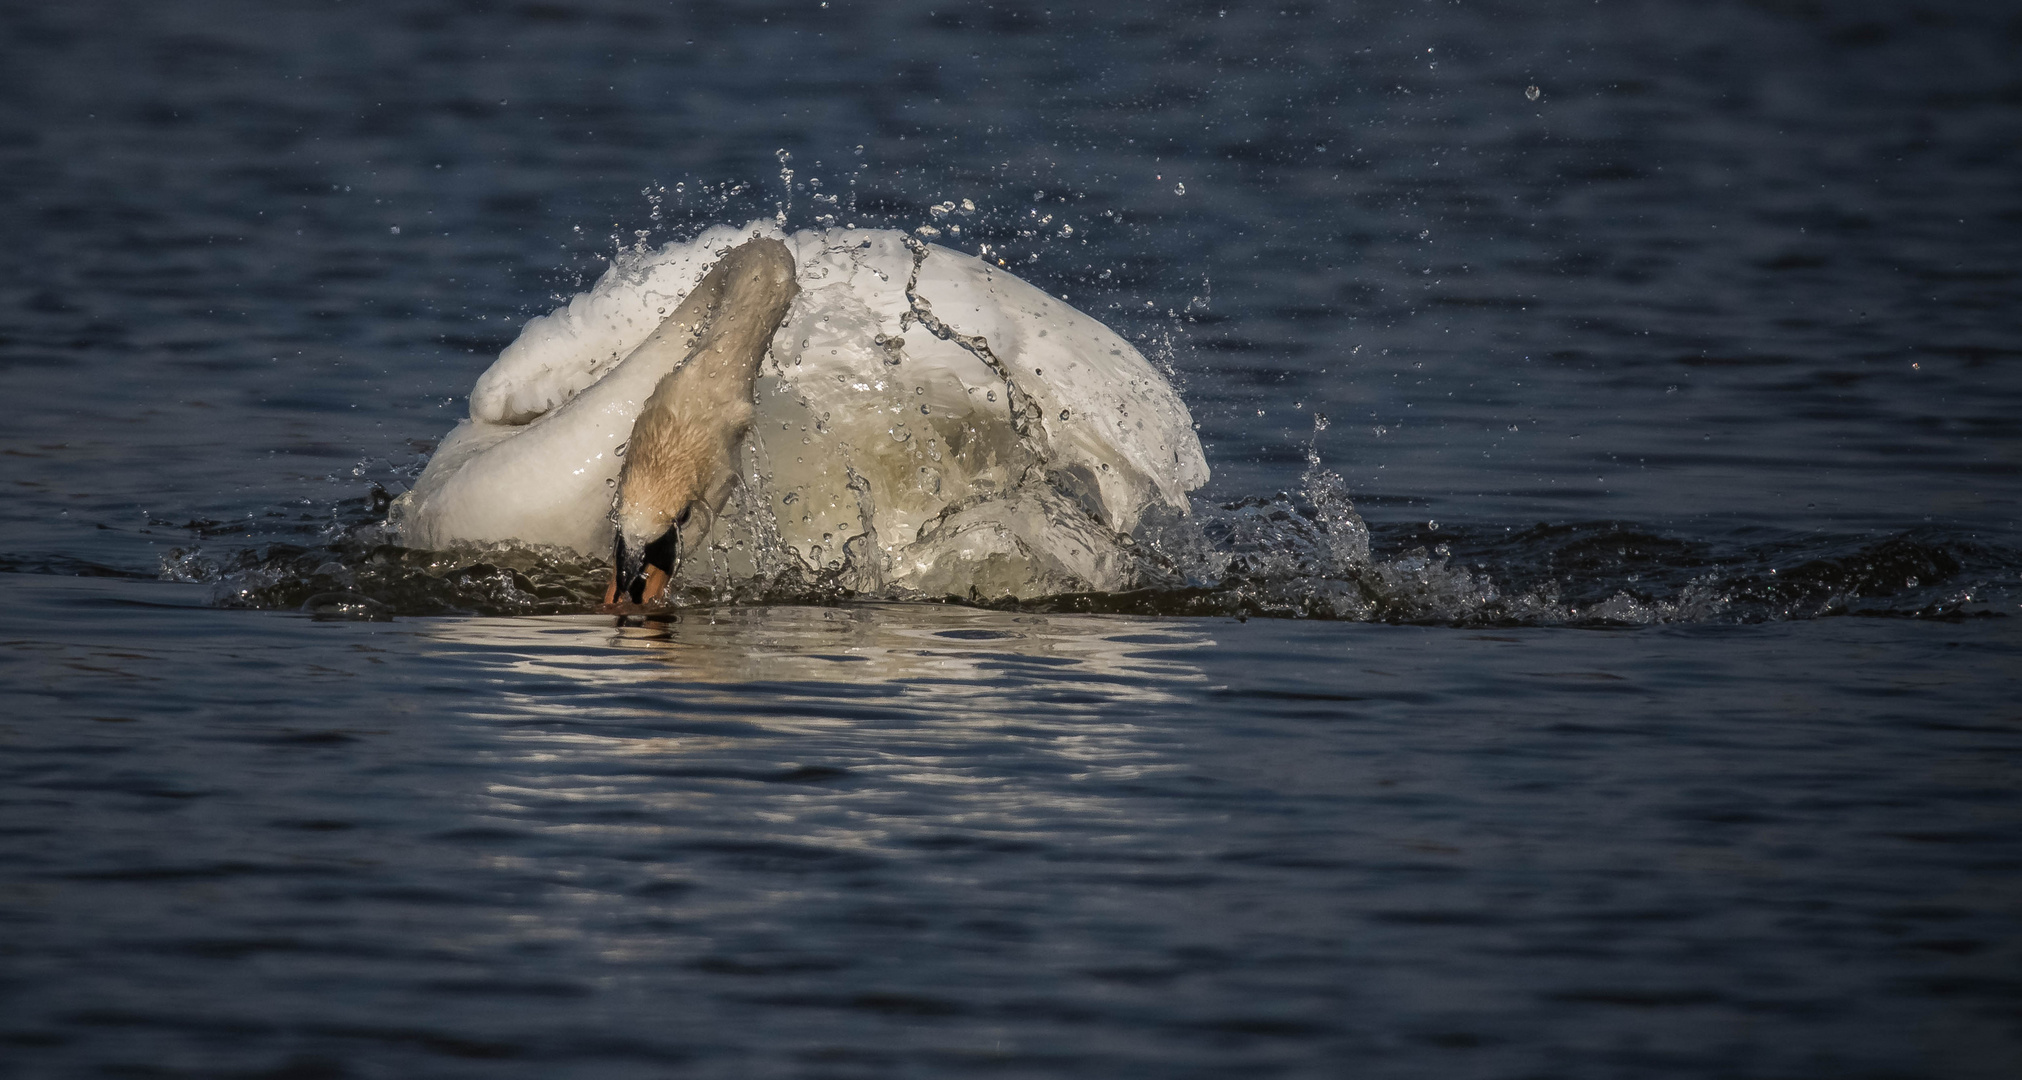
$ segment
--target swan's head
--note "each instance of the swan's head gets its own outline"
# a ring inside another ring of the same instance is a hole
[[[733,455],[744,424],[696,423],[675,413],[648,414],[636,429],[619,484],[614,513],[613,566],[616,574],[606,601],[639,604],[658,598],[683,558],[708,531],[737,479]]]
[[[606,603],[618,603],[621,599],[637,605],[659,596],[668,583],[680,557],[680,530],[693,516],[692,506],[681,511],[653,536],[651,527],[639,530],[628,539],[627,530],[620,528],[614,532],[613,553],[614,578],[606,597]]]

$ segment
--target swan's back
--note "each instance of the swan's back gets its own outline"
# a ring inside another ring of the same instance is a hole
[[[1123,587],[1130,563],[1117,540],[1156,507],[1185,514],[1187,492],[1206,481],[1207,469],[1189,414],[1169,383],[1136,349],[1091,317],[978,259],[883,231],[839,230],[793,236],[802,291],[777,336],[758,391],[754,492],[764,492],[782,545],[812,565],[831,569],[846,561],[863,587],[935,594],[1019,595]],[[843,548],[857,534],[883,558],[869,561]]]

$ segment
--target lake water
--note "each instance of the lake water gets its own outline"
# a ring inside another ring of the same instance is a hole
[[[2022,1062],[2022,628],[2022,24],[1972,5],[1614,4],[1065,8],[832,1],[829,5],[86,4],[0,12],[0,392],[0,1046],[0,1075],[253,1077],[2016,1076]],[[804,594],[721,595],[625,623],[594,611],[595,567],[399,551],[375,527],[519,325],[589,284],[617,250],[773,213],[905,229],[932,226],[1114,326],[1175,374],[1215,469],[1189,526],[1161,537],[1185,580],[1000,609]],[[1372,557],[1342,555],[1363,520]]]

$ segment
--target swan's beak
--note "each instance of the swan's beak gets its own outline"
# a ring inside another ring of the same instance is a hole
[[[671,528],[666,536],[638,551],[629,551],[622,532],[614,533],[613,576],[605,596],[605,605],[612,605],[622,602],[638,605],[659,597],[671,579],[672,555],[676,545],[676,532]]]

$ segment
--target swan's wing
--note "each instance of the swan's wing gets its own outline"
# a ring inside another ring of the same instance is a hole
[[[554,410],[600,379],[651,335],[714,263],[718,252],[757,232],[778,236],[778,229],[769,222],[755,222],[742,228],[720,226],[707,230],[691,241],[671,243],[645,256],[617,259],[591,289],[549,314],[533,318],[476,383],[470,396],[470,418],[483,423],[521,425]]]
[[[687,358],[694,343],[689,328],[703,322],[705,310],[721,293],[691,293],[664,316],[655,315],[655,332],[624,349],[622,363],[606,364],[590,384],[576,387],[570,396],[522,424],[502,424],[476,418],[461,423],[441,446],[402,503],[398,517],[402,534],[412,545],[438,547],[454,541],[518,542],[569,547],[593,556],[610,540],[609,511],[624,444],[630,439],[643,405],[663,379]],[[737,240],[736,229],[705,234],[687,247],[714,258],[723,246],[710,243],[725,236]],[[676,246],[659,253],[678,257],[686,253]]]

